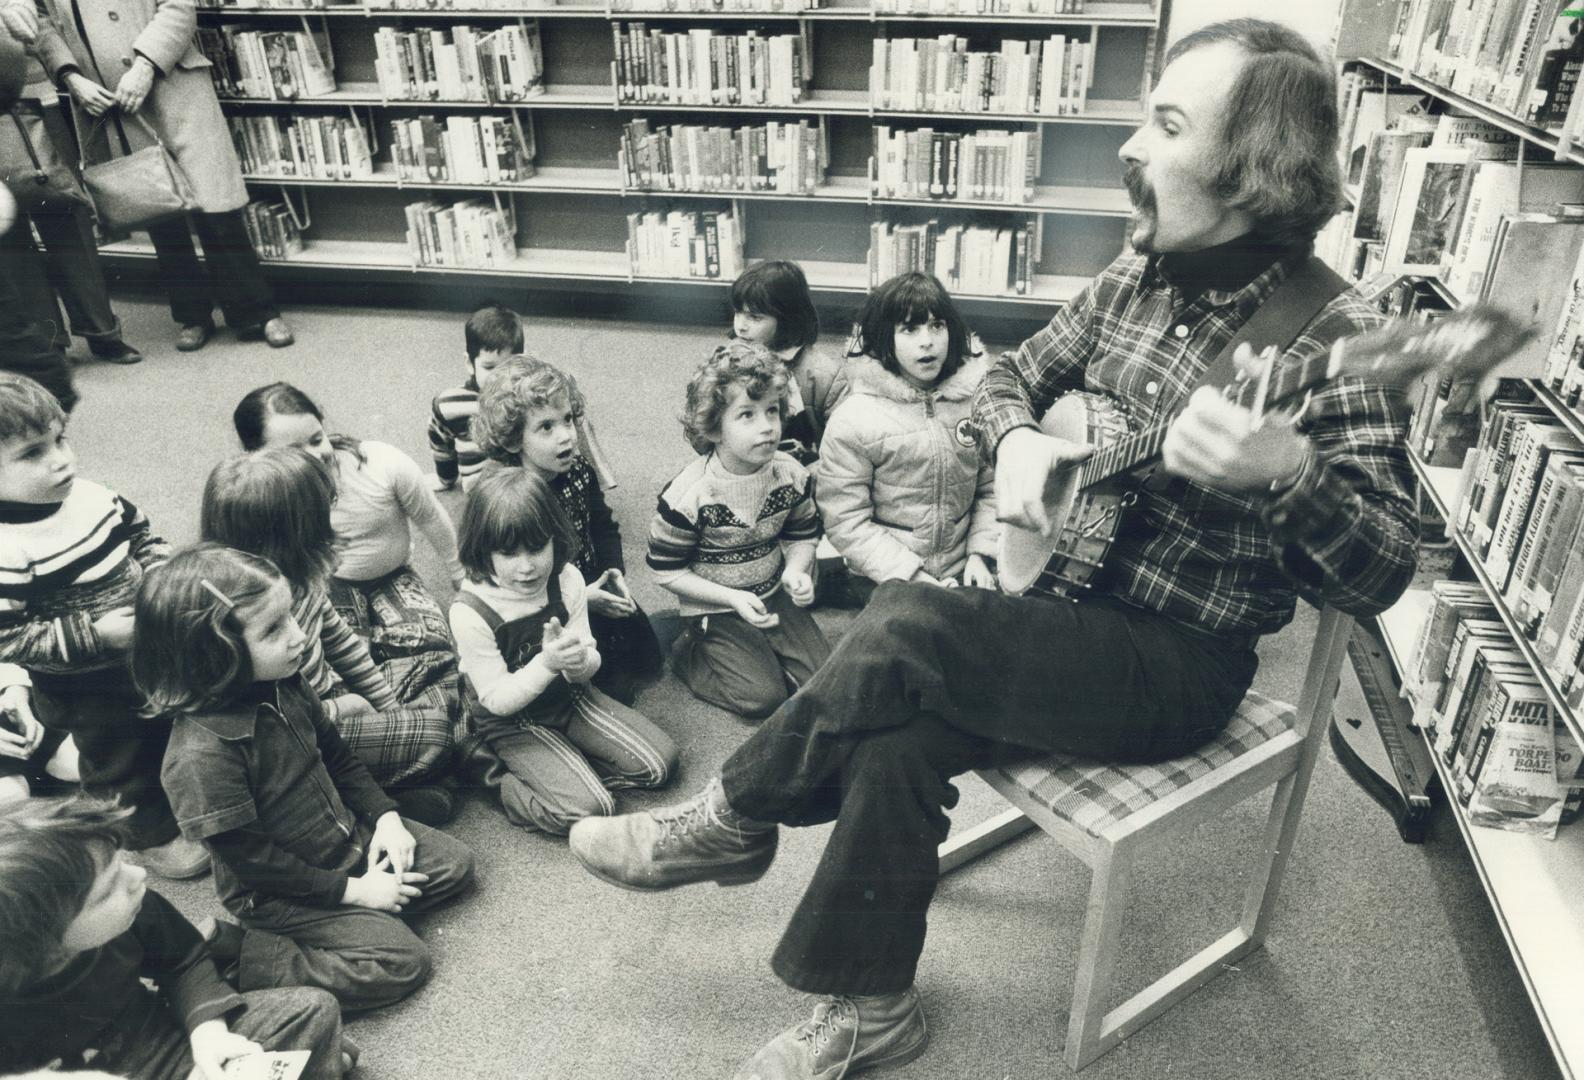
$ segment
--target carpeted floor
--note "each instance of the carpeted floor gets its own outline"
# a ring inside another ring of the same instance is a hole
[[[470,796],[452,830],[478,852],[480,889],[420,927],[437,957],[433,984],[405,1003],[350,1023],[366,1052],[358,1075],[383,1080],[490,1077],[559,1080],[690,1080],[729,1076],[740,1059],[811,1006],[773,978],[765,961],[821,850],[825,829],[785,830],[778,862],[759,885],[729,890],[708,886],[648,897],[606,887],[584,874],[560,841],[514,830],[484,798]],[[1558,1074],[1471,865],[1448,818],[1424,847],[1404,846],[1386,817],[1323,751],[1267,950],[1215,981],[1084,1072],[1087,1078],[1493,1078],[1545,1080]],[[117,304],[147,363],[126,369],[91,362],[77,368],[83,400],[71,427],[83,470],[146,508],[159,532],[181,544],[195,539],[199,490],[211,464],[234,449],[229,412],[245,390],[274,379],[289,379],[320,400],[334,430],[390,442],[425,461],[424,424],[431,395],[463,376],[461,317],[445,311],[308,308],[289,312],[300,344],[279,352],[222,335],[195,356],[173,352],[173,328],[157,298],[140,293]],[[1025,837],[942,884],[918,981],[934,1038],[927,1055],[893,1075],[916,1078],[1057,1079],[1088,873],[1048,841]],[[529,351],[576,372],[621,480],[613,494],[639,599],[653,610],[666,602],[642,572],[642,540],[658,489],[689,457],[674,420],[688,369],[719,336],[718,329],[560,318],[530,324]],[[1241,880],[1219,869],[1252,850],[1248,827],[1259,811],[1247,806],[1171,850],[1139,884],[1120,977],[1126,989],[1219,936],[1218,911],[1233,911]],[[640,707],[677,738],[684,766],[672,792],[622,797],[624,807],[651,805],[697,789],[750,730],[743,721],[698,703],[670,677],[640,698]],[[1264,645],[1260,687],[1290,698],[1306,652],[1305,621]],[[208,880],[161,888],[192,917],[217,909]],[[994,801],[968,781],[958,822],[988,817]],[[439,586],[438,561],[420,550],[417,567]],[[834,636],[842,618],[822,615]]]

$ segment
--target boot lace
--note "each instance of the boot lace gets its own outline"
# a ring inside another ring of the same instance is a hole
[[[838,1028],[849,1021],[854,1029],[858,1027],[859,1019],[855,1003],[848,997],[836,996],[818,1004],[813,1017],[798,1033],[797,1039],[808,1044],[812,1056],[816,1057],[834,1037]],[[857,1046],[856,1029],[852,1043],[847,1052],[847,1060],[849,1064]]]
[[[700,799],[676,809],[673,813],[656,816],[661,831],[656,843],[660,846],[686,838],[690,832],[707,827],[712,817],[707,799]]]

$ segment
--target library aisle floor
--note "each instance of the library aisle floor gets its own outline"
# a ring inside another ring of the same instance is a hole
[[[784,830],[779,859],[759,885],[729,890],[705,886],[647,897],[599,885],[575,864],[561,840],[515,831],[485,797],[469,795],[452,830],[478,852],[480,890],[419,927],[436,954],[434,982],[408,1002],[350,1023],[366,1054],[357,1076],[387,1080],[508,1077],[523,1080],[707,1080],[728,1077],[739,1060],[811,1006],[772,977],[766,960],[823,846],[825,829]],[[1428,844],[1412,847],[1323,749],[1268,947],[1083,1071],[1084,1078],[1397,1078],[1547,1080],[1558,1073],[1452,820],[1438,817]],[[119,296],[128,337],[149,359],[131,368],[88,362],[76,368],[83,399],[70,428],[86,476],[103,481],[145,509],[158,532],[180,545],[195,540],[200,489],[211,463],[236,449],[229,412],[247,389],[279,378],[298,384],[325,407],[331,430],[388,441],[425,463],[424,425],[430,396],[463,376],[462,316],[453,311],[290,307],[297,347],[279,352],[220,333],[202,353],[176,354],[173,325],[155,294]],[[957,873],[941,887],[918,980],[933,1035],[929,1053],[892,1076],[1040,1080],[1070,1075],[1059,1059],[1088,872],[1049,841],[1027,837]],[[721,335],[717,328],[616,321],[529,318],[528,350],[576,373],[621,483],[610,498],[623,528],[636,593],[651,611],[667,604],[642,570],[643,539],[658,489],[689,457],[675,419],[689,368]],[[1264,812],[1247,805],[1216,827],[1192,836],[1138,883],[1134,938],[1125,941],[1119,988],[1128,991],[1210,941],[1239,894],[1203,867],[1253,850],[1237,829]],[[750,730],[742,720],[699,704],[670,676],[642,695],[638,706],[674,736],[682,750],[682,771],[672,791],[620,797],[624,808],[657,804],[696,790]],[[1290,699],[1300,678],[1310,620],[1264,643],[1260,688]],[[210,882],[158,886],[191,917],[218,910]],[[959,824],[989,816],[992,797],[967,778]],[[445,586],[438,562],[420,547],[416,566],[439,591]],[[835,637],[845,617],[825,614],[821,619]]]

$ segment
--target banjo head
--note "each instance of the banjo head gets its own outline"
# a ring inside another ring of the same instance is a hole
[[[1062,529],[1076,494],[1077,469],[1063,468],[1047,477],[1043,497],[1046,513],[1051,525],[1051,535],[1047,537],[1039,532],[1002,522],[996,577],[1002,590],[1019,596],[1035,584],[1052,558],[1062,547]],[[1056,400],[1041,420],[1040,429],[1043,434],[1076,442],[1091,443],[1096,441],[1090,415],[1095,408],[1111,408],[1104,400],[1082,392],[1071,392]]]

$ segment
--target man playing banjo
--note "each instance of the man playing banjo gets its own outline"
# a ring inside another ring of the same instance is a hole
[[[894,582],[883,584],[823,668],[737,750],[698,797],[665,810],[580,821],[570,835],[574,853],[599,878],[646,891],[705,881],[743,883],[761,876],[776,852],[777,826],[836,822],[820,863],[772,958],[773,971],[794,988],[825,996],[812,1016],[772,1040],[738,1070],[738,1078],[835,1080],[854,1071],[908,1061],[923,1051],[927,1032],[914,980],[955,791],[949,778],[974,768],[1058,752],[1131,763],[1172,758],[1203,744],[1225,726],[1256,673],[1255,641],[1289,622],[1300,594],[1361,616],[1381,612],[1401,594],[1413,571],[1416,533],[1403,394],[1347,377],[1314,392],[1296,419],[1261,417],[1197,382],[1254,313],[1308,262],[1313,237],[1339,204],[1334,81],[1328,66],[1300,35],[1268,21],[1236,20],[1207,27],[1176,43],[1148,104],[1149,116],[1120,152],[1133,205],[1132,247],[985,379],[974,408],[983,451],[994,461],[1000,517],[1018,526],[1045,526],[1044,487],[1051,472],[1086,456],[1090,448],[1041,434],[1036,420],[1063,390],[1105,393],[1139,425],[1177,415],[1163,443],[1164,475],[1139,489],[1103,566],[1076,601]],[[1380,313],[1347,288],[1285,333],[1284,364],[1324,354],[1334,341],[1380,324]]]

